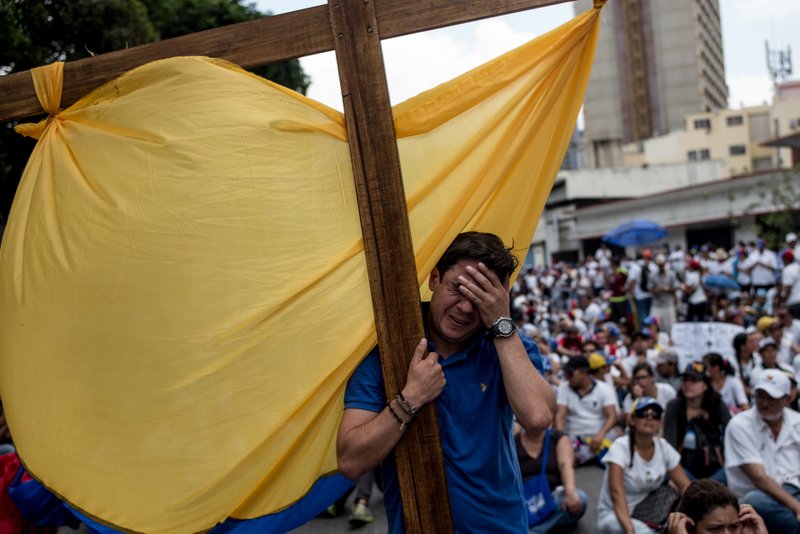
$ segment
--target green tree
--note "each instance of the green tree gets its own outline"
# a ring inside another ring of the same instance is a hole
[[[764,235],[770,248],[777,250],[781,249],[784,244],[785,235],[790,232],[796,232],[800,226],[800,166],[784,172],[780,178],[759,183],[758,197],[761,201],[752,207],[771,210],[757,218],[757,226],[760,234]]]
[[[255,19],[264,16],[253,4],[246,4],[240,0],[0,0],[0,74],[19,72],[60,60],[69,61],[226,25]],[[20,177],[35,142],[13,132],[16,121],[4,123],[0,128],[0,215],[6,219]],[[310,82],[296,59],[255,69],[255,73],[294,90],[305,94]],[[24,119],[30,123],[42,117]]]

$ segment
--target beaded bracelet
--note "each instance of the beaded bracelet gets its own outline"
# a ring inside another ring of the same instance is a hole
[[[413,418],[418,415],[418,411],[416,407],[407,400],[401,392],[395,397],[395,399],[400,407]]]
[[[405,430],[409,423],[405,421],[401,418],[399,416],[394,410],[391,406],[392,399],[387,402],[386,405],[393,416],[399,423],[399,427],[401,432]]]

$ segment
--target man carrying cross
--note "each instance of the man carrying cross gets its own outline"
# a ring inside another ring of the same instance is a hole
[[[527,532],[527,519],[512,432],[513,415],[524,428],[543,430],[551,424],[555,406],[554,393],[541,375],[541,357],[536,343],[517,331],[509,316],[509,279],[518,262],[496,235],[469,231],[458,236],[442,256],[430,276],[431,302],[423,308],[427,338],[420,341],[411,360],[405,386],[387,401],[377,349],[372,351],[351,376],[345,395],[344,413],[339,429],[337,452],[339,470],[353,480],[382,462],[385,500],[390,532],[403,532],[402,513],[393,450],[418,411],[427,403],[436,403],[453,524],[456,531]]]

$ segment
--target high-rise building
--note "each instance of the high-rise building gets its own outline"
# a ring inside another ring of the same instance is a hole
[[[605,167],[622,165],[622,144],[643,140],[684,126],[684,116],[727,108],[727,98],[718,0],[611,0],[604,6],[597,53],[584,103],[585,138],[588,167]],[[592,0],[579,0],[574,7],[577,13],[592,7]]]

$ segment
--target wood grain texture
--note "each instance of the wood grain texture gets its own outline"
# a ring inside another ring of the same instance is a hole
[[[201,55],[225,59],[248,69],[271,63],[332,50],[335,44],[330,32],[328,7],[324,5],[205,31],[70,62],[65,65],[62,106],[67,107],[94,89],[133,68],[153,60],[185,55]],[[384,39],[568,1],[568,0],[372,0],[381,35]],[[28,70],[0,77],[0,121],[32,116],[42,112]]]
[[[424,333],[420,311],[418,285],[400,165],[374,7],[371,2],[330,0],[331,27],[336,43],[336,53],[343,98],[351,157],[355,180],[387,398],[393,398],[405,385],[410,359]],[[424,408],[395,449],[405,528],[408,533],[452,532],[446,481],[435,406],[431,404]]]

